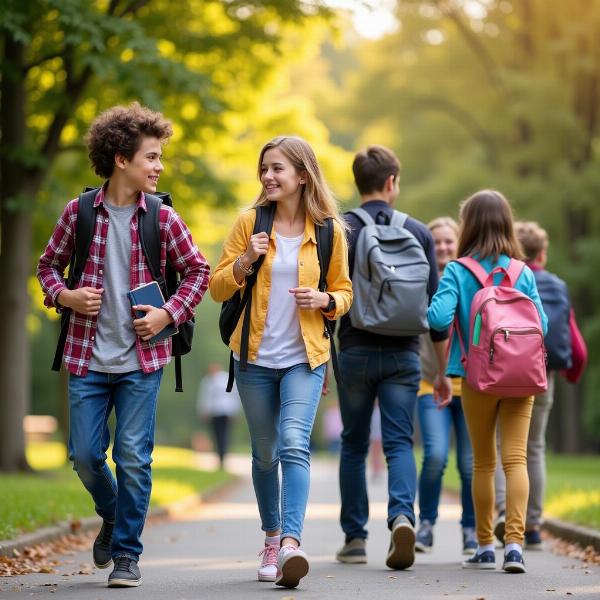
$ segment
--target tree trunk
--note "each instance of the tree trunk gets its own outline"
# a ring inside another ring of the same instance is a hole
[[[26,171],[20,156],[25,149],[26,128],[25,115],[25,93],[23,72],[24,58],[24,45],[6,37],[4,47],[4,66],[1,87],[0,125],[2,133],[2,151],[0,155],[0,174],[3,182],[0,191],[1,213],[0,278],[2,289],[0,301],[0,471],[24,470],[28,468],[25,452],[25,442],[23,428],[23,419],[28,409],[30,396],[30,370],[26,320],[30,304],[27,289],[27,276],[30,271],[31,227],[31,212],[25,204],[27,190],[22,189],[22,182],[27,181]],[[33,203],[33,197],[29,196],[28,201]]]

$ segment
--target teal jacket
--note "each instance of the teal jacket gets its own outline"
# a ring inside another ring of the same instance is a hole
[[[470,340],[470,309],[473,296],[482,287],[472,273],[459,263],[455,262],[450,262],[445,269],[437,291],[432,300],[427,314],[430,327],[436,330],[445,330],[451,325],[458,309],[458,319],[462,337],[465,342],[465,349],[468,354],[468,344],[466,340]],[[525,294],[533,300],[537,308],[541,318],[543,334],[547,334],[547,318],[541,303],[533,273],[526,265],[516,283],[515,288]],[[446,375],[464,377],[465,373],[461,361],[461,355],[458,335],[453,335]],[[491,256],[478,261],[488,273],[498,266],[506,268],[509,263],[509,256],[502,254],[496,262],[492,262]],[[498,274],[493,278],[496,285],[502,280],[502,274]]]

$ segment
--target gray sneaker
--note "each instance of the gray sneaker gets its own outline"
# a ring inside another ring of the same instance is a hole
[[[389,551],[386,560],[386,564],[389,568],[399,570],[405,569],[409,567],[414,563],[415,557],[415,533],[414,528],[409,519],[404,515],[399,515],[394,521],[392,527]]]
[[[112,564],[111,547],[114,524],[107,521],[103,521],[102,527],[95,540],[93,546],[93,561],[96,567],[100,569],[108,568]]]
[[[427,553],[432,551],[433,545],[433,524],[428,520],[423,520],[420,524],[416,535],[415,550],[418,552],[422,552]]]
[[[141,583],[141,576],[137,561],[125,556],[121,556],[114,560],[115,566],[108,579],[108,587],[138,587]]]
[[[351,564],[363,564],[367,563],[366,546],[366,540],[359,538],[354,538],[345,543],[343,547],[336,553],[336,558],[339,562]]]

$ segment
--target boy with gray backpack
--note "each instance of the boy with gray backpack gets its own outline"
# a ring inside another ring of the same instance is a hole
[[[424,224],[392,208],[399,192],[399,161],[392,151],[382,146],[371,146],[356,155],[353,164],[354,178],[361,197],[361,208],[347,212],[346,218],[351,230],[349,234],[349,261],[354,298],[349,314],[341,318],[339,334],[339,365],[342,382],[339,391],[343,427],[340,465],[341,523],[346,541],[335,557],[342,563],[365,563],[368,511],[365,463],[368,452],[371,417],[376,396],[380,406],[383,446],[387,461],[389,498],[387,519],[391,538],[386,564],[391,569],[406,569],[414,563],[416,470],[413,448],[413,421],[420,379],[419,334],[428,330],[426,314],[429,303],[438,286],[438,274],[432,235]],[[450,383],[444,376],[445,353],[447,333],[431,331],[439,369],[436,382],[447,397],[451,395]]]

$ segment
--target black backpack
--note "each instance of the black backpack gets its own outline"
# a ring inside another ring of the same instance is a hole
[[[227,347],[243,311],[244,319],[242,327],[240,345],[240,370],[247,370],[248,360],[248,347],[252,293],[252,289],[256,283],[258,271],[264,262],[264,255],[261,255],[253,265],[254,272],[246,278],[246,283],[243,294],[238,289],[230,300],[223,302],[219,320],[219,328],[222,340]],[[323,225],[315,225],[317,244],[317,251],[320,268],[319,291],[326,291],[326,276],[329,267],[333,245],[333,222],[331,218],[327,218]],[[263,232],[271,234],[275,209],[275,204],[271,202],[268,206],[256,206],[256,219],[252,234]],[[330,339],[332,359],[335,377],[339,386],[341,382],[338,366],[337,356],[331,322],[324,317],[324,336]],[[226,391],[230,392],[233,386],[234,376],[234,365],[233,352],[230,352],[229,376]]]
[[[147,212],[140,211],[138,215],[138,232],[142,249],[153,278],[158,283],[165,300],[174,294],[180,282],[180,275],[167,260],[164,278],[160,270],[160,252],[161,248],[159,215],[161,203],[173,207],[170,194],[159,192],[153,195],[145,193]],[[69,274],[66,284],[69,289],[74,289],[80,280],[87,261],[95,227],[97,212],[93,205],[99,189],[86,187],[79,198],[74,250],[70,258]],[[178,326],[178,332],[172,339],[172,354],[175,358],[176,392],[182,392],[181,356],[190,352],[193,339],[194,317]],[[61,330],[52,367],[56,371],[60,370],[69,325],[70,309],[65,309],[61,315]]]
[[[569,321],[571,305],[566,284],[557,276],[545,270],[535,270],[533,272],[541,302],[548,319],[548,330],[544,340],[545,347],[547,354],[547,369],[552,370],[561,370],[570,368],[572,364],[572,350],[570,325]]]

